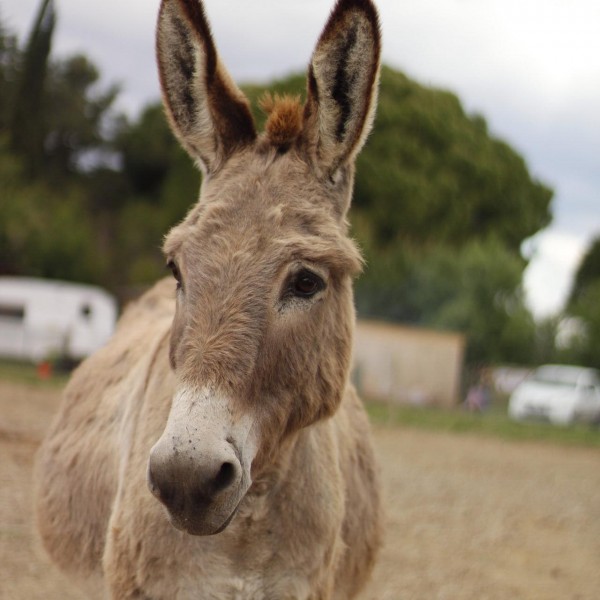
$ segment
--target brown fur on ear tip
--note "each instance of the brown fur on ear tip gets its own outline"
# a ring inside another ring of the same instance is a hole
[[[269,115],[265,127],[266,134],[269,140],[272,144],[280,147],[289,146],[297,139],[302,129],[303,121],[303,108],[301,104],[299,96],[293,96],[286,94],[282,96],[278,95],[273,95],[267,92],[263,96],[260,100],[260,108]]]

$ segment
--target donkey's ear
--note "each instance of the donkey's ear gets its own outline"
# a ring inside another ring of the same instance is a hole
[[[201,0],[162,0],[158,20],[156,45],[160,80],[166,112],[172,129],[184,147],[207,174],[216,171],[225,159],[237,149],[253,142],[257,135],[247,100],[222,65],[218,56]]]
[[[308,76],[308,94],[304,116],[304,138],[307,142],[313,163],[323,175],[332,178],[337,169],[353,161],[362,147],[372,127],[377,100],[381,45],[381,38],[377,11],[370,0],[338,0],[319,40],[311,60]]]

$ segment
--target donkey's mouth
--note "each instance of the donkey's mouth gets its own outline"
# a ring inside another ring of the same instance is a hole
[[[229,525],[237,513],[239,508],[240,503],[235,508],[234,510],[224,523],[218,530],[214,532],[214,534],[218,534],[224,531]],[[196,535],[194,533],[190,532],[192,535]]]

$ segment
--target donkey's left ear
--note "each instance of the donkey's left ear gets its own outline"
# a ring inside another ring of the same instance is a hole
[[[308,147],[314,166],[326,177],[333,178],[340,167],[352,163],[361,149],[372,127],[377,101],[381,46],[381,36],[377,11],[371,0],[338,0],[314,51],[308,73],[308,95],[305,108],[303,137]]]

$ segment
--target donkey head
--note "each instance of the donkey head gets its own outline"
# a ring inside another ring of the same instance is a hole
[[[258,136],[245,98],[221,65],[200,0],[162,0],[158,23],[157,54],[166,112],[175,135],[204,172],[200,201],[166,238],[164,252],[177,282],[177,306],[171,333],[170,359],[178,381],[166,427],[150,454],[148,476],[150,489],[165,505],[174,526],[195,535],[216,534],[226,527],[254,479],[272,465],[282,444],[292,444],[299,430],[334,413],[341,400],[349,372],[354,317],[351,281],[362,265],[359,253],[347,235],[346,215],[352,192],[355,159],[371,127],[375,109],[379,68],[380,40],[377,13],[370,0],[339,0],[318,42],[309,67],[307,100],[303,107],[293,99],[276,99],[265,103],[270,111],[265,133]]]

